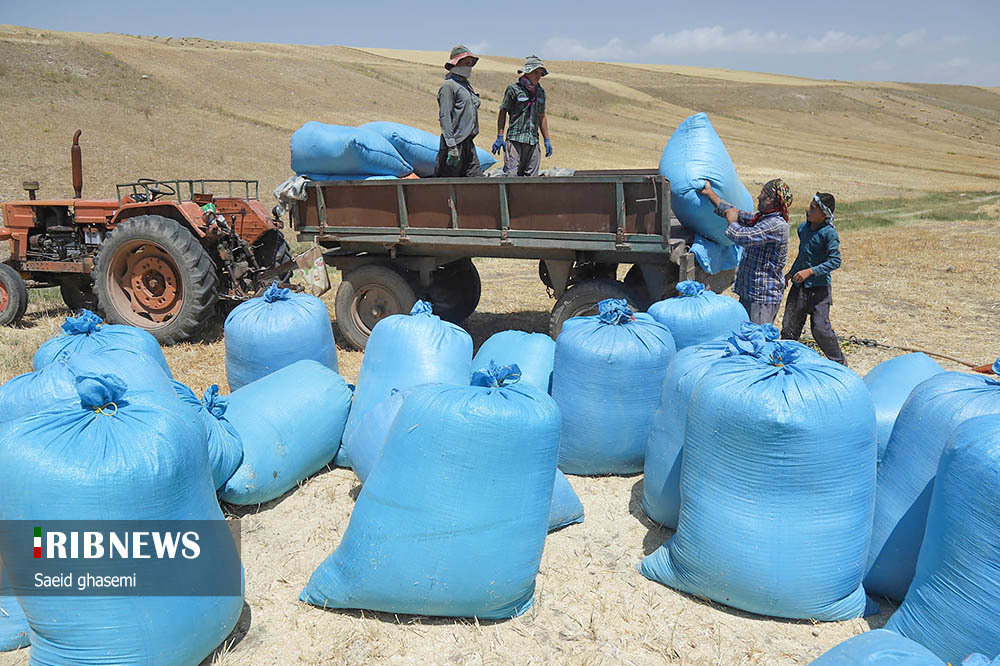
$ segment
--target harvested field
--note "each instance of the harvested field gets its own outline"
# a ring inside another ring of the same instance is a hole
[[[839,334],[944,352],[984,364],[1000,355],[995,339],[1000,281],[1000,97],[996,90],[902,84],[834,82],[700,68],[566,62],[549,64],[549,114],[558,163],[583,168],[653,167],[670,132],[686,115],[708,109],[748,186],[781,175],[795,190],[795,221],[815,189],[837,194],[845,266],[834,274],[833,323]],[[640,577],[635,565],[671,535],[645,519],[639,506],[642,477],[570,478],[586,508],[586,521],[548,536],[534,608],[518,619],[487,623],[315,609],[296,600],[311,572],[340,541],[358,490],[352,472],[334,469],[316,475],[273,503],[231,513],[241,521],[247,592],[243,618],[224,648],[205,663],[225,666],[354,663],[787,665],[804,664],[851,635],[883,625],[893,607],[870,619],[826,624],[775,620],[739,612],[671,590]],[[1,73],[0,200],[19,198],[22,178],[39,178],[44,197],[69,194],[68,141],[75,127],[83,127],[85,195],[110,196],[115,184],[143,176],[260,178],[263,194],[288,175],[288,136],[311,119],[350,124],[390,118],[433,131],[442,54],[207,41],[193,38],[61,33],[0,26],[0,61],[12,63]],[[484,284],[480,309],[464,323],[477,345],[499,329],[545,330],[551,305],[532,262],[476,259]],[[0,382],[31,369],[31,356],[41,342],[56,333],[66,313],[58,291],[34,291],[28,313],[18,329],[0,328]],[[225,387],[223,344],[218,336],[210,342],[178,345],[164,349],[175,375],[199,392],[213,382]],[[483,93],[482,125],[487,128],[517,61],[486,57],[478,66],[476,85]],[[848,344],[847,361],[860,374],[900,351]],[[350,382],[356,379],[363,354],[339,349],[340,371]],[[0,655],[0,666],[27,665],[28,650]],[[332,317],[333,291],[324,296]]]
[[[726,665],[730,664],[803,665],[847,637],[884,624],[893,606],[884,603],[882,616],[839,623],[816,624],[759,617],[681,594],[643,578],[635,568],[640,559],[668,539],[670,531],[656,528],[640,511],[641,477],[570,478],[586,508],[586,521],[554,533],[547,540],[534,608],[518,619],[487,623],[343,611],[323,611],[298,602],[298,594],[314,568],[336,546],[346,526],[358,487],[351,471],[337,469],[321,472],[278,500],[252,510],[233,511],[241,519],[243,556],[247,575],[247,608],[230,645],[210,663],[234,665],[341,663],[541,663]],[[835,274],[834,326],[840,333],[950,353],[984,363],[1000,353],[993,339],[998,306],[994,295],[1000,287],[1000,219],[969,221],[913,221],[904,225],[842,232],[845,267]],[[482,305],[465,324],[478,345],[493,332],[506,329],[544,330],[550,305],[531,262],[477,260],[484,284]],[[22,329],[0,329],[0,381],[27,370],[35,347],[55,332],[65,313],[60,302],[50,300],[32,304]],[[199,391],[213,381],[225,385],[223,343],[219,341],[205,344],[182,344],[164,350],[177,377]],[[861,374],[897,352],[849,345],[848,361]],[[362,353],[340,349],[340,368],[349,381],[356,379]],[[0,656],[1,666],[27,664],[27,651]],[[323,298],[332,309],[332,291]]]

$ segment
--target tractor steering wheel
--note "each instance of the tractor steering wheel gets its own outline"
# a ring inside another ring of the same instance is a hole
[[[161,195],[176,195],[176,190],[172,186],[155,180],[150,178],[139,178],[137,183],[145,186],[146,190],[152,195],[150,199],[154,200]]]

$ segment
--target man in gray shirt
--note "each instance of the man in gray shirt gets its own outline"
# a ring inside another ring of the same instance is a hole
[[[449,71],[438,93],[438,100],[440,113],[441,137],[435,168],[435,177],[474,177],[483,175],[474,143],[479,131],[478,114],[480,99],[469,82],[472,68],[479,60],[465,46],[459,45],[452,49],[450,59],[444,66]]]

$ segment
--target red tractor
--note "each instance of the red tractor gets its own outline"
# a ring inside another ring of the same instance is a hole
[[[38,182],[24,182],[29,200],[1,204],[0,239],[11,243],[11,256],[0,264],[0,325],[13,325],[24,315],[28,300],[27,288],[59,286],[64,302],[74,311],[85,307],[100,310],[108,322],[138,326],[149,331],[164,345],[196,337],[226,304],[252,297],[277,276],[287,279],[291,257],[277,212],[268,213],[259,200],[257,180],[160,180],[144,179],[117,186],[117,199],[81,199],[82,173],[78,129],[71,150],[74,199],[37,199]]]

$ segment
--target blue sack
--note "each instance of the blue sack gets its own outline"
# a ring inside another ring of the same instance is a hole
[[[149,357],[133,348],[110,346],[61,355],[38,370],[17,376],[0,386],[0,426],[23,417],[51,407],[64,401],[78,402],[78,397],[75,378],[79,374],[107,372],[110,368],[116,373],[129,378],[130,392],[152,392],[168,397],[173,395],[171,381],[158,364]]]
[[[484,342],[473,359],[471,366],[475,369],[486,368],[491,360],[500,365],[517,365],[522,373],[520,384],[530,384],[546,392],[550,392],[556,343],[550,336],[539,333],[529,333],[517,330],[505,330],[494,334]]]
[[[899,356],[880,363],[865,375],[864,380],[870,391],[875,405],[878,425],[878,459],[882,459],[898,414],[911,391],[919,384],[930,377],[945,371],[936,361],[922,353],[911,353]]]
[[[878,470],[876,508],[865,582],[867,592],[898,601],[903,599],[912,580],[925,528],[934,479],[942,451],[959,424],[972,417],[1000,413],[1000,383],[984,376],[953,372],[946,372],[932,376],[913,389],[900,411]]]
[[[226,417],[235,428],[243,443],[243,461],[220,491],[220,500],[237,505],[260,504],[277,498],[331,462],[340,444],[351,403],[351,390],[340,375],[316,361],[302,359],[228,395]]]
[[[133,349],[146,355],[160,366],[169,378],[173,377],[157,339],[145,330],[132,326],[104,324],[100,317],[85,308],[78,317],[67,317],[61,328],[63,332],[42,344],[33,356],[33,369],[39,370],[51,363],[58,357],[97,350],[108,347]]]
[[[368,411],[364,419],[359,420],[355,430],[345,431],[342,444],[351,450],[352,469],[361,483],[365,483],[380,456],[393,421],[409,391],[393,391],[389,398],[381,402]],[[549,530],[555,530],[570,524],[584,522],[584,508],[578,496],[562,472],[557,469],[549,515]],[[527,387],[531,382],[525,382],[523,373],[520,383]]]
[[[581,475],[630,474],[642,471],[646,445],[666,369],[676,353],[674,342],[669,330],[645,313],[633,314],[624,299],[607,299],[599,303],[600,315],[570,318],[566,321],[557,340],[551,393],[559,406],[563,418],[559,452],[559,467],[564,473]]]
[[[940,458],[927,519],[927,525],[913,581],[902,604],[889,620],[887,627],[927,647],[943,660],[956,663],[974,651],[997,656],[1000,652],[1000,509],[1000,414],[971,418],[958,426]]]
[[[10,651],[29,646],[30,641],[29,636],[29,626],[20,605],[15,597],[5,572],[0,567],[0,652]]]
[[[684,120],[672,134],[662,154],[658,172],[670,182],[672,210],[682,225],[723,246],[733,245],[725,234],[727,223],[725,219],[716,215],[709,199],[699,193],[707,179],[719,196],[739,209],[749,211],[756,209],[753,197],[740,180],[728,152],[705,113],[698,113]]]
[[[861,617],[867,608],[862,581],[875,495],[875,419],[872,401],[859,376],[840,364],[803,355],[794,346],[772,341],[755,353],[735,355],[714,362],[697,382],[690,399],[681,469],[681,504],[677,530],[671,539],[640,564],[642,575],[679,590],[754,613],[785,618],[833,621]]]
[[[221,488],[241,464],[243,457],[243,444],[238,432],[225,416],[228,405],[228,399],[219,395],[219,386],[212,384],[205,392],[201,401],[192,390],[181,382],[174,380],[173,385],[177,397],[196,412],[205,425],[208,451],[212,474],[213,484],[216,489]]]
[[[921,645],[886,629],[876,629],[853,637],[833,648],[817,659],[811,662],[809,666],[947,666],[939,659],[930,651]]]
[[[302,293],[294,293],[273,283],[261,297],[248,300],[231,311],[225,321],[226,372],[230,390],[234,391],[281,368],[300,360],[315,360],[336,372],[338,368],[336,350],[329,313],[324,303],[314,296]]]
[[[670,529],[676,529],[680,505],[680,471],[688,408],[692,391],[699,380],[713,363],[734,353],[755,352],[754,341],[758,347],[766,342],[777,340],[781,333],[772,325],[758,325],[745,321],[739,333],[727,338],[720,338],[680,350],[668,367],[662,386],[660,404],[655,414],[647,443],[644,466],[642,507],[648,518]],[[743,350],[735,342],[734,337],[747,344]]]
[[[413,172],[413,168],[383,136],[371,130],[337,125],[329,125],[314,121],[306,123],[292,135],[290,142],[292,170],[298,174],[304,173],[338,175],[382,175],[402,177]]]
[[[670,330],[678,350],[705,342],[721,336],[726,336],[739,330],[742,323],[749,321],[746,310],[736,299],[714,293],[703,284],[697,281],[685,280],[676,285],[678,296],[653,303],[647,313]]]
[[[0,520],[127,520],[131,521],[200,520],[225,522],[211,482],[206,450],[200,427],[173,408],[177,403],[162,405],[161,395],[128,391],[126,383],[115,375],[79,375],[77,400],[23,418],[0,433]],[[243,606],[243,594],[232,596],[20,596],[20,601],[31,628],[31,664],[197,664],[212,652],[235,627]],[[218,570],[243,570],[234,547],[230,557],[217,556]]]
[[[413,172],[422,178],[433,177],[440,143],[440,137],[429,132],[400,123],[383,121],[365,123],[360,128],[378,133],[388,141],[398,152],[403,159],[413,167]]]
[[[428,383],[441,383],[457,385],[468,385],[471,374],[471,367],[473,343],[468,333],[457,325],[442,320],[432,312],[432,306],[427,301],[416,301],[409,315],[391,315],[379,321],[372,330],[364,354],[347,428],[351,431],[370,409],[389,396],[393,389],[402,390]],[[351,465],[350,450],[346,445],[341,447],[335,462],[339,466],[346,467]]]
[[[546,535],[556,466],[559,432],[559,411],[551,397],[533,387],[507,383],[504,374],[487,379],[492,386],[454,386],[437,384],[418,387],[406,397],[393,423],[380,459],[362,488],[340,545],[316,570],[299,598],[321,608],[361,608],[393,613],[495,619],[517,616],[530,607]]]
[[[494,166],[498,161],[492,156],[490,152],[477,146],[476,149],[477,157],[479,161],[481,168],[484,172]]]
[[[699,264],[706,273],[713,275],[722,271],[736,269],[742,256],[743,250],[741,246],[733,245],[723,246],[696,233],[689,251],[694,255]]]

